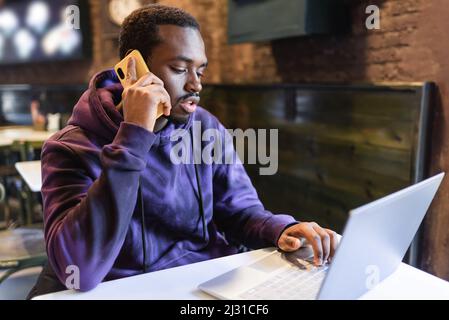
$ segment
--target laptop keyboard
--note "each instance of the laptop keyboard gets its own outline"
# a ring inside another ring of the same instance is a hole
[[[267,280],[248,290],[240,295],[239,298],[247,300],[312,300],[316,298],[327,271],[328,265],[316,267],[311,263],[303,260],[305,268],[303,269],[291,266],[287,267]]]

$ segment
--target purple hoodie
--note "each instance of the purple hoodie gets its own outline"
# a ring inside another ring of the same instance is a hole
[[[171,122],[159,132],[153,133],[141,127],[123,121],[123,117],[115,106],[120,100],[123,88],[111,69],[96,75],[91,81],[88,89],[80,98],[66,127],[47,140],[42,150],[42,166],[44,213],[46,246],[50,264],[63,285],[70,274],[65,272],[68,265],[76,265],[80,272],[80,291],[90,290],[103,281],[125,277],[142,273],[143,267],[143,231],[146,236],[146,271],[154,271],[237,253],[236,243],[241,243],[251,248],[275,246],[280,235],[287,226],[295,222],[293,217],[286,215],[274,215],[264,209],[250,180],[241,164],[199,164],[198,169],[203,201],[207,235],[203,239],[203,226],[199,208],[199,196],[193,164],[175,164],[170,161],[170,150],[176,142],[170,141],[170,134],[176,129],[190,129],[193,120],[201,121],[201,129],[215,128],[224,134],[226,129],[214,116],[199,106],[184,125]],[[139,182],[142,188],[143,202],[144,226],[137,201]]]

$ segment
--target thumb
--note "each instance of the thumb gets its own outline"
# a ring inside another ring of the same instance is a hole
[[[125,87],[128,87],[134,84],[137,80],[136,63],[133,57],[130,57],[127,62],[127,73],[125,83]]]
[[[298,250],[301,246],[301,242],[298,238],[290,236],[285,236],[279,240],[279,248],[283,250],[288,252]]]

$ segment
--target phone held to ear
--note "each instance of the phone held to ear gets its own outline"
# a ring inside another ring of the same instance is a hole
[[[124,57],[120,62],[115,65],[114,69],[119,79],[123,86],[127,85],[126,84],[126,76],[128,73],[128,68],[127,70],[128,62],[129,58],[133,57],[135,61],[137,79],[139,79],[146,74],[150,72],[146,63],[141,54],[138,50],[133,50]],[[158,108],[157,117],[158,118],[163,115],[163,105],[159,104]]]

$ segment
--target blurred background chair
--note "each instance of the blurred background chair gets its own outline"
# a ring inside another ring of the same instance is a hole
[[[0,232],[0,299],[25,299],[27,294],[34,284],[41,269],[45,265],[47,258],[45,247],[44,234],[42,225],[29,225],[25,224],[21,227],[17,227],[12,226]],[[6,188],[0,183],[0,203],[5,201]],[[30,190],[36,186],[34,184],[31,188],[27,186]],[[40,163],[38,163],[39,167],[40,170]]]
[[[0,232],[0,270],[4,270],[4,272],[0,273],[0,287],[4,280],[14,273],[26,268],[39,266],[43,266],[47,260],[43,231],[39,228],[27,227],[19,227],[21,228],[9,229]]]

